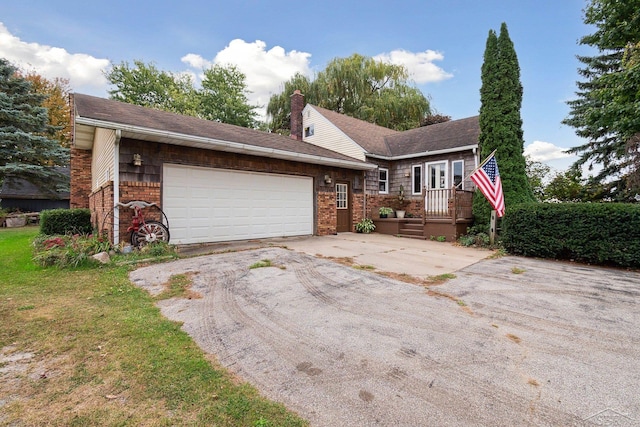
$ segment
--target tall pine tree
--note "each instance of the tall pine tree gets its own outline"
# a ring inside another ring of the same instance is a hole
[[[574,127],[578,136],[585,138],[587,142],[570,150],[579,156],[574,169],[587,164],[590,168],[595,165],[598,172],[592,179],[593,183],[604,184],[606,191],[603,196],[626,201],[640,191],[640,0],[591,0],[585,11],[584,23],[595,26],[594,33],[583,37],[578,43],[598,49],[595,56],[577,56],[583,67],[578,72],[585,80],[577,82],[577,98],[568,102],[570,113],[564,123]]]
[[[44,189],[52,192],[68,189],[68,178],[56,170],[52,166],[66,166],[69,162],[69,150],[60,145],[59,141],[54,140],[49,137],[50,132],[47,110],[42,104],[46,96],[35,92],[30,82],[16,73],[17,69],[5,59],[0,58],[0,181],[9,175],[18,178],[23,178]]]
[[[521,114],[520,116],[523,90],[520,80],[520,68],[514,46],[509,36],[506,24],[502,22],[499,37],[493,29],[489,31],[484,54],[484,60],[481,71],[482,86],[480,92],[481,103],[479,120],[480,130],[479,142],[481,159],[486,159],[495,149],[503,187],[506,209],[515,204],[534,201],[535,199],[526,174],[526,161],[523,153],[524,145]],[[477,190],[473,202],[473,209],[475,224],[480,227],[487,227],[489,223],[491,207],[482,194]]]

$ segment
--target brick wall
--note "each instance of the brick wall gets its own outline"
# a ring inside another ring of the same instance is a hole
[[[317,209],[318,213],[317,218],[317,235],[332,235],[337,233],[336,225],[337,221],[336,202],[336,197],[335,192],[318,192],[316,197],[317,203]]]
[[[89,150],[84,150],[71,148],[70,153],[70,208],[89,208],[89,196],[91,193],[92,184],[91,167],[91,160],[92,152]]]
[[[316,194],[316,210],[315,233],[319,235],[336,234],[336,215],[335,184],[336,180],[348,181],[352,188],[359,188],[352,193],[352,224],[358,223],[363,218],[363,183],[362,172],[339,168],[245,155],[207,150],[121,138],[120,146],[120,202],[124,203],[134,200],[143,200],[161,205],[162,201],[162,168],[164,163],[169,163],[204,167],[306,176],[314,178],[314,190]],[[91,209],[98,215],[112,209],[113,190],[103,188],[91,195],[92,202]],[[130,224],[132,213],[126,209],[120,209],[120,241],[128,241],[129,237],[126,231]],[[142,154],[143,166],[134,166],[131,161],[134,153]],[[150,208],[146,217],[157,220],[161,220],[159,211],[154,214]],[[90,172],[90,156],[87,165],[82,172]],[[332,184],[325,183],[325,174],[331,178]],[[90,188],[91,178],[87,182]],[[107,199],[112,202],[109,206]],[[112,233],[113,227],[108,232]]]
[[[99,189],[88,196],[88,206],[92,214],[91,221],[98,233],[106,233],[111,241],[113,241],[114,218],[113,215],[113,181],[105,184]]]

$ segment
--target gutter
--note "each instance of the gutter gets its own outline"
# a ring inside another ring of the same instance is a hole
[[[130,125],[126,125],[94,119],[80,117],[76,117],[76,123],[89,126],[113,129],[117,131],[131,132],[161,138],[190,142],[194,143],[195,147],[210,149],[218,149],[222,151],[248,154],[295,161],[360,170],[371,170],[378,167],[369,163],[337,159],[333,159],[328,157],[305,154],[269,148],[262,147],[210,138],[187,135],[168,131],[162,131]]]
[[[447,154],[460,151],[472,150],[475,152],[479,144],[477,144],[459,147],[446,149],[416,153],[399,156],[386,156],[368,153],[365,155],[372,158],[390,161],[407,159],[428,156],[442,154]]]
[[[117,208],[119,201],[119,185],[120,181],[119,176],[119,152],[121,136],[121,130],[117,129],[115,131],[114,154],[114,168],[113,189],[114,229],[113,228],[114,235],[113,240],[116,247],[119,243],[120,224],[119,215],[119,208]]]

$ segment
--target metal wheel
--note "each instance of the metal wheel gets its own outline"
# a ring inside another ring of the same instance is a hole
[[[138,231],[131,233],[131,244],[135,247],[140,248],[150,243],[160,241],[169,242],[170,236],[168,228],[160,222],[151,220],[145,222],[145,224],[141,225]]]

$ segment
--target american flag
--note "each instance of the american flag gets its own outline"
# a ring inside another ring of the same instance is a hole
[[[476,184],[478,188],[497,212],[498,217],[502,217],[504,215],[505,209],[504,197],[500,175],[498,169],[497,162],[493,153],[485,162],[482,166],[478,168],[475,172],[470,175],[471,180]]]

